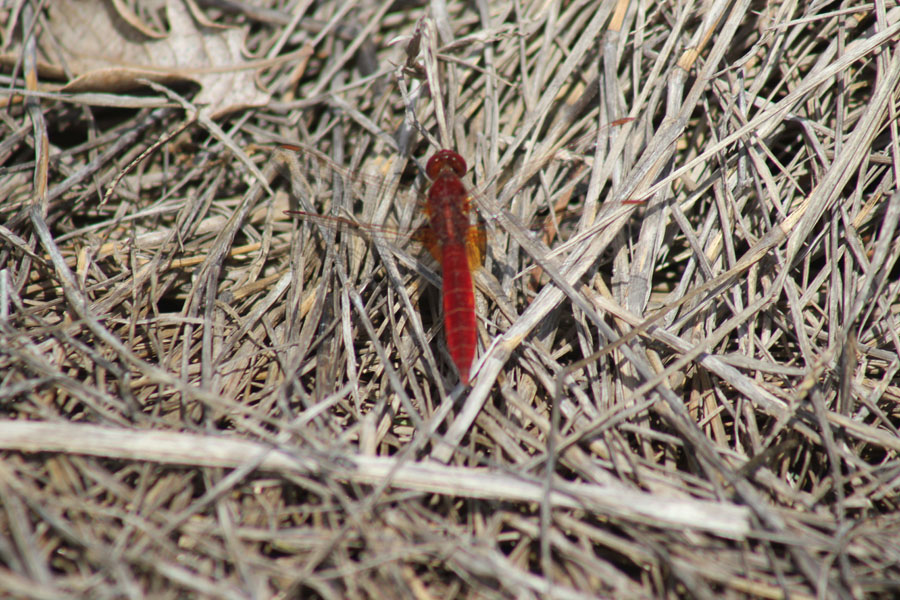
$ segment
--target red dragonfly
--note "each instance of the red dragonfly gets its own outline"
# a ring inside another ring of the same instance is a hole
[[[474,359],[476,347],[476,321],[472,274],[472,270],[480,266],[484,253],[485,237],[483,230],[471,224],[469,215],[471,198],[461,180],[467,170],[465,160],[453,150],[443,149],[435,153],[426,164],[426,173],[431,182],[425,209],[429,224],[423,231],[424,242],[429,251],[442,266],[442,299],[447,345],[463,384],[468,384],[470,368]]]
[[[417,231],[415,236],[442,266],[442,299],[447,347],[463,384],[468,385],[477,345],[477,329],[472,272],[481,266],[485,250],[485,234],[482,228],[472,224],[470,215],[472,198],[461,179],[467,172],[466,162],[457,152],[444,148],[431,156],[426,165],[425,172],[431,183],[425,203],[425,210],[428,223]],[[286,211],[319,220],[323,217],[299,211]],[[615,126],[629,122],[634,119],[624,118],[609,124]],[[285,149],[302,150],[295,145],[281,144]],[[626,200],[625,203],[640,203],[642,200]]]
[[[446,341],[449,352],[463,384],[467,385],[477,346],[477,327],[472,272],[481,265],[485,248],[485,232],[470,221],[471,197],[461,179],[467,171],[465,160],[453,150],[444,149],[438,151],[427,161],[425,172],[431,183],[425,204],[425,210],[428,222],[417,231],[415,236],[442,266],[442,300]],[[300,211],[286,211],[290,213],[318,219],[323,218]],[[286,149],[299,150],[295,146],[283,145]]]

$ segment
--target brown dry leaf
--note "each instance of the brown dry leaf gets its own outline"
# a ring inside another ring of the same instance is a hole
[[[238,29],[213,27],[196,19],[183,0],[166,0],[165,5],[170,31],[164,38],[146,36],[146,27],[135,27],[134,14],[125,19],[108,0],[57,0],[48,7],[49,32],[55,37],[62,54],[60,58],[76,76],[62,90],[69,92],[99,91],[120,92],[141,86],[140,78],[163,83],[190,80],[202,86],[193,102],[204,107],[213,118],[242,108],[267,104],[270,96],[257,88],[253,74],[242,54],[244,33]]]

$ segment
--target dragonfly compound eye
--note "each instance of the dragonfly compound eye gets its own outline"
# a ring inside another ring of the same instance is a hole
[[[444,149],[435,153],[429,160],[426,166],[426,173],[431,180],[435,179],[448,169],[459,178],[465,175],[467,168],[465,161],[459,154],[452,150]]]

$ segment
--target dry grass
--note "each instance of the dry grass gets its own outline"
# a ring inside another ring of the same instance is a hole
[[[177,0],[167,12],[136,13],[129,26],[103,1],[108,20],[59,27],[59,3],[28,2],[4,3],[0,191],[0,595],[27,598],[368,598],[660,598],[893,598],[900,586],[900,403],[898,112],[900,9],[878,3],[855,12],[817,3],[450,3],[431,6],[322,2],[301,13],[297,2],[199,3],[207,18],[236,30],[205,27]],[[471,387],[461,387],[443,342],[436,264],[397,236],[362,236],[284,214],[299,207],[411,232],[421,221],[417,173],[437,144],[455,147],[470,163],[469,183],[489,234],[489,255],[477,278],[481,346]],[[279,140],[315,150],[327,159],[280,150]],[[234,40],[243,41],[253,58],[235,53]],[[347,170],[307,169],[334,162]]]

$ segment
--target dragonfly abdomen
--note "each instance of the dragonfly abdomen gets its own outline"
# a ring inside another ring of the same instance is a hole
[[[452,359],[458,370],[462,383],[467,384],[469,380],[469,372],[476,352],[477,335],[472,278],[465,247],[461,244],[447,244],[442,249],[442,274],[443,280],[442,293],[446,342]]]

